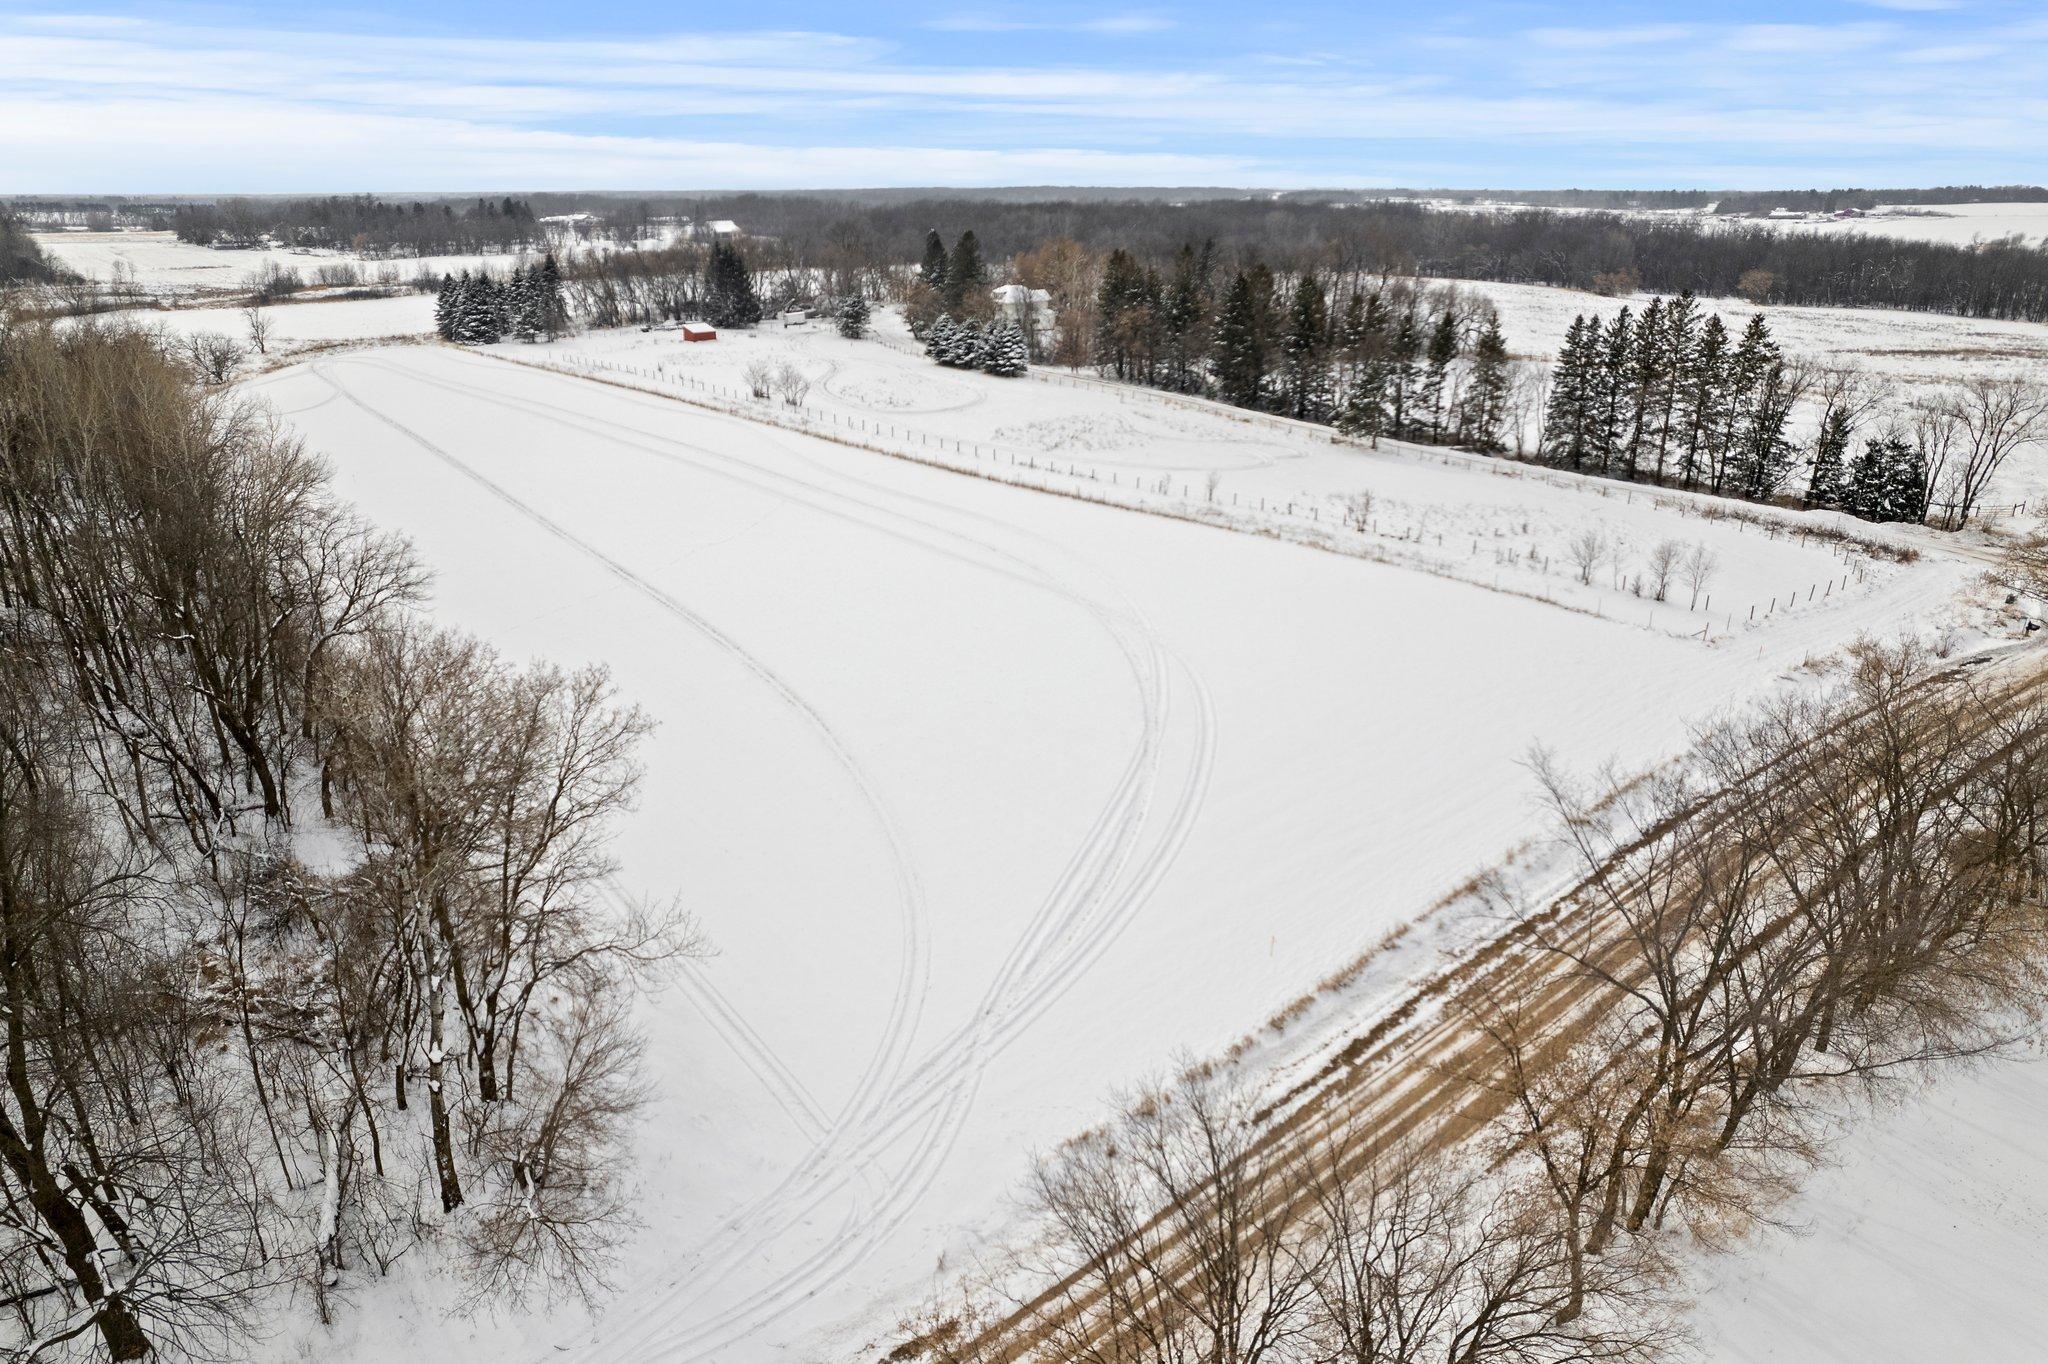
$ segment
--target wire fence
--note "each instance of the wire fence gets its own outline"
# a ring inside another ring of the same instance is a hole
[[[1150,475],[1053,457],[1043,450],[939,435],[902,423],[808,407],[753,390],[714,384],[674,370],[571,354],[552,361],[496,356],[509,363],[594,378],[878,453],[1039,491],[1242,532],[1267,535],[1385,563],[1421,568],[1439,576],[1605,618],[1633,622],[1632,604],[1643,607],[1643,627],[1674,635],[1715,642],[1713,596],[1702,589],[1679,606],[1645,574],[1598,563],[1586,568],[1498,530],[1488,537],[1432,531],[1419,521],[1397,523],[1311,499],[1221,491],[1213,478],[1198,483],[1170,472]],[[1867,565],[1851,551],[1863,542],[1835,531],[1781,523],[1775,518],[1730,514],[1631,487],[1601,486],[1598,480],[1544,478],[1565,488],[1633,501],[1638,493],[1658,507],[1736,524],[1739,534],[1753,526],[1766,538],[1822,542],[1844,565],[1844,573],[1718,613],[1721,637],[1739,633],[1801,606],[1821,605],[1867,580]],[[1490,457],[1390,441],[1397,454],[1500,469],[1511,468]],[[1334,432],[1266,414],[1242,413],[1245,420],[1278,422],[1329,434],[1331,443],[1360,445]],[[1044,381],[1115,390],[1129,386],[1043,373]],[[1589,601],[1569,601],[1555,594],[1554,585],[1589,594]],[[1503,570],[1536,576],[1537,584],[1503,579]]]

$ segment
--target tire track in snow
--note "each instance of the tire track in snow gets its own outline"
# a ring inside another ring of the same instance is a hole
[[[871,1072],[899,1067],[928,986],[926,910],[921,886],[901,834],[858,761],[823,716],[776,673],[714,625],[595,546],[577,536],[422,435],[366,403],[334,379],[324,361],[311,369],[352,404],[391,428],[567,544],[581,552],[709,640],[762,681],[813,729],[831,756],[856,788],[886,841],[901,908],[903,945],[897,990]]]
[[[1188,673],[1197,701],[1198,731],[1191,769],[1167,828],[1113,899],[1114,882],[1127,870],[1151,807],[1166,714],[1156,695],[1169,658],[1149,625],[1133,612],[1111,612],[1069,590],[1041,567],[961,533],[926,522],[923,527],[996,554],[1103,620],[1133,663],[1152,723],[1110,802],[999,972],[972,1020],[927,1056],[837,1166],[816,1179],[790,1178],[744,1217],[768,1230],[767,1241],[867,1169],[905,1131],[922,1132],[907,1162],[883,1197],[887,1215],[864,1219],[859,1237],[837,1236],[775,1283],[681,1336],[665,1340],[684,1311],[726,1275],[698,1278],[648,1303],[627,1320],[606,1322],[605,1347],[615,1357],[625,1331],[671,1358],[680,1350],[714,1348],[755,1329],[791,1298],[814,1291],[901,1224],[951,1152],[988,1062],[1113,942],[1183,846],[1206,789],[1214,738],[1213,712],[1199,678]],[[437,381],[407,371],[389,370],[400,377],[531,410],[551,410],[580,429],[601,424],[761,473],[731,456],[550,405]],[[1014,527],[945,504],[905,495],[947,515],[976,517],[1015,534]],[[901,517],[901,511],[862,501],[869,509]],[[914,1123],[937,1107],[937,1117],[920,1130]],[[809,491],[824,493],[817,485],[776,476]],[[800,1177],[824,1162],[819,1158],[793,1174]],[[824,469],[814,458],[792,450],[805,463]]]

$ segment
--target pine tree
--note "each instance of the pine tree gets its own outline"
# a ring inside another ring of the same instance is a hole
[[[1207,347],[1209,330],[1202,260],[1190,245],[1184,244],[1176,257],[1173,278],[1162,294],[1161,327],[1166,353],[1166,386],[1176,392],[1197,392],[1201,387],[1199,359]]]
[[[1105,371],[1113,371],[1118,379],[1137,379],[1145,335],[1149,329],[1149,319],[1143,314],[1149,303],[1145,273],[1130,252],[1118,248],[1108,257],[1097,293],[1095,364]]]
[[[1283,394],[1288,414],[1298,420],[1323,421],[1329,414],[1331,386],[1328,358],[1328,320],[1322,287],[1312,276],[1304,275],[1297,283],[1289,310],[1283,349]]]
[[[1355,340],[1347,317],[1346,347],[1355,352],[1338,420],[1339,427],[1351,435],[1367,437],[1376,448],[1387,419],[1387,393],[1389,378],[1388,350],[1390,342],[1386,309],[1380,294],[1376,292],[1365,300],[1355,331]]]
[[[714,327],[746,328],[757,324],[763,315],[763,309],[744,259],[735,247],[723,242],[713,244],[706,262],[703,293],[706,318]]]
[[[969,229],[962,233],[946,265],[946,278],[942,293],[949,305],[957,310],[963,307],[967,298],[984,292],[987,287],[987,271],[981,257],[975,232]]]
[[[561,273],[555,257],[551,251],[544,256],[536,278],[536,322],[539,331],[549,340],[568,330],[568,314],[563,295]]]
[[[1727,445],[1727,476],[1712,489],[1717,492],[1731,489],[1741,495],[1756,498],[1770,495],[1791,463],[1791,450],[1783,434],[1790,407],[1785,390],[1785,367],[1762,314],[1753,315],[1730,361],[1726,407]]]
[[[1600,339],[1595,369],[1594,423],[1588,444],[1587,459],[1593,471],[1604,475],[1613,468],[1624,439],[1629,382],[1636,341],[1633,315],[1630,308],[1623,306]]]
[[[1540,443],[1542,459],[1555,466],[1574,469],[1583,467],[1590,452],[1597,381],[1594,372],[1598,359],[1600,319],[1579,315],[1569,327],[1554,368]]]
[[[1647,441],[1653,441],[1656,416],[1663,406],[1662,392],[1669,382],[1669,362],[1663,300],[1654,298],[1645,308],[1635,328],[1635,348],[1628,365],[1624,383],[1624,427],[1627,432],[1619,453],[1619,472],[1623,478],[1636,479]]]
[[[857,340],[862,339],[867,335],[871,318],[870,306],[863,295],[857,292],[845,298],[838,311],[837,330],[842,337]]]
[[[1654,477],[1660,484],[1665,478],[1684,388],[1690,380],[1698,346],[1699,308],[1692,291],[1686,290],[1665,306],[1662,350],[1666,376],[1657,393]]]
[[[1469,447],[1487,453],[1501,450],[1500,427],[1506,416],[1510,378],[1508,348],[1497,317],[1490,317],[1474,344],[1471,371],[1461,400],[1459,422],[1461,440]]]
[[[989,342],[982,367],[989,374],[1004,377],[1015,377],[1025,373],[1028,365],[1027,345],[1022,332],[1012,323],[1006,322],[996,329]]]
[[[1397,440],[1410,436],[1410,399],[1416,384],[1415,368],[1421,354],[1422,342],[1420,324],[1413,299],[1393,328],[1387,355],[1388,430]]]
[[[1262,312],[1252,277],[1242,270],[1235,276],[1225,295],[1216,326],[1214,370],[1218,393],[1224,402],[1253,409],[1262,405],[1267,367],[1267,340],[1263,333]]]
[[[456,327],[459,308],[459,293],[456,281],[451,274],[444,273],[437,292],[435,307],[435,326],[437,335],[444,341],[453,341],[456,336]]]
[[[1869,439],[1852,472],[1845,500],[1845,509],[1863,519],[1885,522],[1917,522],[1925,518],[1927,498],[1925,463],[1923,452],[1895,431]]]
[[[1842,506],[1848,493],[1847,471],[1844,466],[1852,431],[1851,415],[1846,408],[1838,405],[1827,413],[1815,442],[1814,457],[1807,496],[1809,506],[1830,508]]]
[[[943,296],[947,288],[948,272],[948,259],[946,250],[937,228],[932,228],[927,234],[924,256],[919,272],[921,280]]]
[[[950,352],[955,325],[949,314],[941,314],[928,329],[925,340],[925,352],[928,357],[940,363],[947,363],[946,357]]]
[[[1450,365],[1458,356],[1460,349],[1459,321],[1454,308],[1447,303],[1432,330],[1425,358],[1425,364],[1417,397],[1418,404],[1428,415],[1429,440],[1433,443],[1441,443],[1443,435],[1444,398]]]
[[[1718,487],[1726,446],[1720,414],[1726,402],[1728,359],[1728,336],[1719,314],[1709,316],[1700,329],[1699,340],[1689,358],[1679,390],[1676,421],[1680,434],[1680,481],[1688,490],[1707,483]]]

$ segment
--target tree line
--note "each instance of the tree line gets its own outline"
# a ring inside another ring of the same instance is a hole
[[[622,906],[610,891],[609,830],[634,791],[646,718],[618,700],[604,670],[515,664],[417,614],[427,575],[404,543],[375,531],[333,494],[323,468],[246,402],[198,389],[180,357],[151,335],[83,326],[0,330],[0,1048],[0,1338],[25,1356],[136,1359],[158,1352],[209,1355],[241,1335],[270,1296],[289,1293],[329,1316],[355,1276],[382,1273],[423,1239],[440,1239],[478,1294],[589,1289],[621,1231],[623,1140],[641,1091],[627,1007],[639,975],[686,946],[687,934],[666,908]]]
[[[1340,196],[1061,199],[902,198],[870,203],[820,196],[762,194],[689,200],[690,211],[742,221],[796,267],[882,273],[898,262],[918,260],[933,229],[949,241],[971,228],[984,259],[1006,259],[1064,239],[1098,258],[1121,246],[1145,266],[1166,270],[1183,242],[1212,242],[1219,259],[1233,268],[1259,259],[1280,273],[1391,274],[1614,290],[1622,283],[1665,295],[1738,296],[1748,275],[1759,304],[1882,307],[2034,321],[2048,320],[2048,253],[2027,244],[1925,242],[1851,233],[1800,231],[1674,215],[1645,216],[1545,209],[1480,211],[1382,199],[1332,202]]]
[[[296,247],[400,256],[521,252],[545,246],[544,235],[530,201],[511,197],[399,202],[366,195],[276,199],[232,198],[209,203],[179,204],[170,215],[170,227],[180,241],[202,246],[250,247],[273,241]]]
[[[1226,1359],[1241,1364],[1525,1364],[1686,1358],[1678,1245],[1724,1246],[1778,1206],[1860,1102],[1916,1083],[1934,1067],[1998,1052],[2038,1010],[2048,982],[2048,923],[2040,893],[2048,858],[2048,709],[2022,685],[1933,683],[1917,651],[1864,649],[1834,695],[1782,698],[1704,740],[1688,765],[1641,784],[1585,787],[1539,756],[1534,767],[1582,878],[1578,897],[1554,910],[1495,893],[1545,970],[1481,972],[1448,1006],[1470,1040],[1419,1091],[1441,1094],[1407,1133],[1383,1131],[1370,1111],[1268,1109],[1243,1082],[1206,1066],[1130,1103],[1123,1118],[1042,1158],[1027,1188],[1033,1248],[910,1325],[918,1334],[893,1357],[958,1364],[1007,1359],[1153,1364]],[[1052,1284],[1018,1312],[1017,1272],[1027,1292]]]
[[[1885,404],[1869,378],[1858,370],[1814,365],[1784,356],[1759,311],[1734,338],[1718,314],[1704,314],[1692,295],[1652,299],[1639,313],[1625,305],[1605,325],[1597,315],[1575,317],[1558,352],[1545,411],[1539,458],[1558,468],[1768,502],[1796,496],[1805,506],[1842,510],[1869,521],[1933,522],[1950,530],[1967,522],[1980,506],[1993,478],[2017,448],[2048,430],[2048,390],[2026,376],[1975,377],[1902,403]],[[1793,417],[1800,408],[1817,409],[1810,438],[1798,435]]]

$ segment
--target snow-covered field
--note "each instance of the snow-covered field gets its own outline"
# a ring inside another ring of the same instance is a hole
[[[1911,1364],[1958,1357],[1989,1364],[2019,1364],[2040,1359],[2048,1327],[2048,1143],[2048,1061],[2037,1053],[1944,1078],[1891,1111],[1864,1119],[1782,1215],[1791,1227],[1764,1231],[1733,1254],[1707,1259],[1695,1271],[1701,1298],[1694,1319],[1708,1364]]]
[[[2048,241],[2048,202],[1992,202],[1931,205],[1879,205],[1865,217],[1759,220],[1785,230],[1816,230],[1829,233],[1848,233],[1964,245],[2016,237],[2026,245],[2039,246]]]
[[[322,343],[422,336],[432,332],[435,300],[432,295],[408,292],[383,298],[293,301],[264,307],[260,312],[270,328],[268,343],[273,349],[285,351]],[[239,308],[197,307],[190,308],[132,309],[97,315],[101,323],[159,329],[178,338],[209,333],[227,336],[246,344],[250,338],[245,313]]]
[[[1800,613],[1855,611],[1869,584],[1896,570],[1818,542],[1767,538],[1754,524],[1699,515],[1719,503],[1388,442],[1377,451],[1332,439],[1331,431],[1108,383],[1042,372],[1018,381],[941,368],[919,355],[890,318],[880,339],[849,343],[823,326],[726,334],[713,344],[685,344],[674,331],[629,329],[576,336],[546,347],[499,347],[508,359],[547,364],[697,401],[715,401],[777,421],[798,422],[791,408],[747,398],[744,371],[751,365],[794,366],[813,380],[800,419],[816,429],[972,471],[1258,528],[1304,534],[1458,579],[1529,594],[1671,634],[1720,636],[1766,620],[1797,593]],[[1698,602],[1676,585],[1663,604],[1641,583],[1652,547],[1669,538],[1707,548],[1721,565]],[[1569,561],[1569,544],[1588,530],[1605,537],[1611,552],[1587,584]],[[1366,534],[1344,530],[1344,505],[1362,492],[1374,498]],[[1828,517],[1784,524],[1841,524]]]
[[[49,259],[71,271],[105,283],[126,283],[145,293],[167,297],[237,289],[261,270],[274,266],[297,271],[310,285],[322,265],[355,265],[366,283],[409,281],[424,270],[435,273],[508,267],[515,258],[504,255],[372,258],[346,253],[280,248],[212,248],[180,242],[171,232],[124,232],[90,233],[51,232],[32,234]]]
[[[426,1260],[363,1292],[331,1336],[298,1316],[281,1357],[356,1360],[488,1351],[497,1359],[809,1359],[877,1340],[931,1282],[1001,1230],[1028,1156],[1101,1119],[1112,1092],[1223,1048],[1529,834],[1535,816],[1522,758],[1539,741],[1577,761],[1653,762],[1703,719],[1856,635],[1940,616],[1971,570],[1945,558],[1874,567],[1847,592],[1708,645],[1651,622],[1643,599],[1599,585],[1590,614],[1491,583],[1420,525],[1391,564],[1005,485],[1008,476],[1085,494],[1103,481],[1044,464],[1197,484],[1221,470],[1220,493],[1279,500],[1372,486],[1394,515],[1443,526],[1447,541],[1498,529],[1518,540],[1596,521],[1638,540],[1715,537],[1727,591],[1850,572],[1830,551],[1565,480],[1503,478],[1474,461],[1333,447],[1325,437],[1104,387],[942,372],[883,343],[769,333],[687,348],[666,334],[627,332],[490,356],[416,345],[318,356],[250,384],[334,463],[341,489],[378,522],[410,535],[437,573],[435,611],[518,655],[608,662],[626,695],[659,719],[643,800],[622,841],[624,892],[683,897],[719,951],[647,1006],[658,1099],[642,1135],[643,1228],[595,1325],[572,1312],[458,1319]],[[816,374],[809,420],[833,441],[627,388],[666,386],[702,402],[752,354],[778,354]],[[602,383],[507,362],[622,365]],[[851,446],[848,438],[975,470],[972,478]],[[1022,472],[986,450],[1034,450]]]

